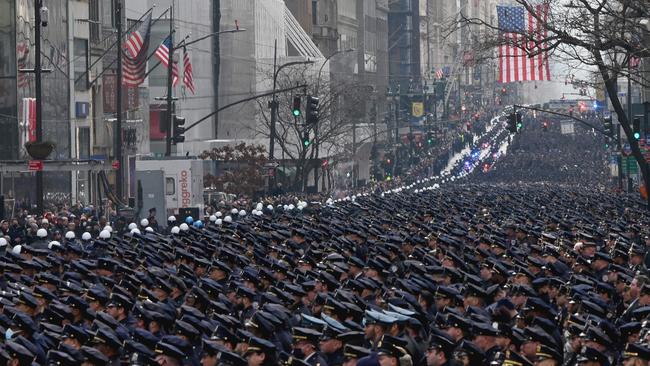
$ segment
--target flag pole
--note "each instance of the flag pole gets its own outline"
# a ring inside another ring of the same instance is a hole
[[[165,156],[170,156],[171,154],[172,137],[173,119],[173,99],[172,95],[173,89],[173,67],[174,45],[173,32],[174,34],[173,25],[173,2],[170,6],[169,33],[170,42],[168,63],[167,88],[167,121],[165,121],[167,126],[166,131],[166,145]]]
[[[116,107],[117,113],[114,131],[114,155],[117,162],[116,179],[116,194],[118,199],[123,200],[123,173],[122,140],[122,97],[123,89],[122,81],[123,77],[122,66],[122,46],[122,0],[116,0],[116,8],[115,12],[116,16],[117,38],[117,84]],[[115,202],[116,206],[119,202]]]

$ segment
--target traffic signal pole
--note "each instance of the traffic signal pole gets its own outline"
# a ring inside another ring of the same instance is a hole
[[[171,154],[172,139],[173,113],[173,98],[172,94],[173,90],[173,68],[174,46],[174,41],[173,36],[174,32],[173,25],[173,3],[170,7],[169,32],[170,41],[167,80],[167,96],[166,100],[167,104],[166,127],[166,143],[165,156],[170,156]]]

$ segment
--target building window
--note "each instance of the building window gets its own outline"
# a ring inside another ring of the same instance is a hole
[[[90,128],[86,127],[78,128],[78,149],[79,159],[90,159]]]
[[[312,24],[314,25],[318,25],[317,8],[318,10],[317,2],[318,1],[314,0],[312,2]]]
[[[175,195],[175,179],[172,177],[166,177],[165,180],[165,187],[166,195]]]
[[[89,17],[90,23],[89,21],[90,35],[90,41],[97,44],[100,40],[99,16],[100,12],[99,4],[99,0],[90,0],[89,5]]]
[[[89,80],[87,70],[88,66],[88,41],[84,39],[74,38],[74,66],[75,86],[75,90],[80,91],[86,91],[88,88]]]

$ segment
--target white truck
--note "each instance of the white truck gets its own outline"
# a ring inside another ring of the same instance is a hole
[[[204,161],[196,158],[172,157],[161,159],[149,159],[145,158],[136,160],[136,177],[142,190],[143,209],[147,210],[153,207],[157,208],[157,213],[162,219],[157,218],[159,223],[166,223],[169,215],[182,215],[190,209],[198,210],[198,215],[203,215],[204,205],[203,195],[204,187],[203,183],[204,171],[203,167]]]

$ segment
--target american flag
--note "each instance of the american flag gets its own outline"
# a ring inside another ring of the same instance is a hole
[[[499,50],[499,83],[507,83],[521,81],[551,81],[548,52],[539,52],[539,47],[545,48],[546,44],[540,44],[547,36],[546,24],[549,9],[547,4],[531,5],[535,11],[534,14],[522,6],[497,6],[500,43]],[[532,57],[528,55],[538,53]]]
[[[183,58],[184,68],[184,72],[183,81],[186,87],[186,88],[190,90],[192,94],[195,94],[195,86],[193,80],[193,70],[189,54],[187,51],[186,47],[183,47],[183,52],[184,56]]]
[[[124,50],[122,60],[122,82],[125,86],[136,87],[143,83],[145,78],[147,61],[147,52],[150,38],[151,20],[151,13],[149,13],[136,30],[132,32],[123,46]]]
[[[29,45],[26,41],[22,41],[17,43],[16,50],[17,63],[18,69],[26,69],[29,56]],[[22,72],[18,72],[18,79],[17,83],[19,88],[24,88],[28,86],[29,82],[28,73]]]
[[[443,70],[442,69],[438,69],[435,73],[437,79],[442,79],[445,75]]]
[[[160,45],[155,52],[156,59],[157,57],[166,69],[169,67],[169,52],[171,48],[172,44],[171,36],[168,36]],[[178,82],[178,68],[177,64],[172,62],[172,84],[175,88]]]

